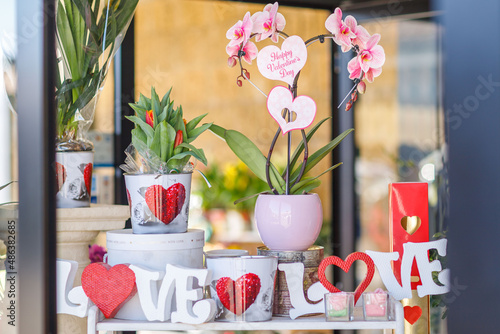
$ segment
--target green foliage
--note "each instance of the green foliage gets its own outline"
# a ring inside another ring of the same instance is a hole
[[[58,60],[63,62],[64,75],[59,74],[56,86],[57,112],[57,135],[59,140],[70,140],[74,138],[78,129],[78,122],[83,117],[77,117],[76,113],[88,105],[96,95],[104,82],[111,59],[121,42],[135,11],[138,0],[112,0],[108,11],[107,1],[101,4],[101,0],[58,0],[56,19],[58,47],[62,57]],[[83,116],[87,122],[89,116]]]
[[[200,115],[187,123],[183,117],[183,111],[181,106],[174,108],[174,102],[170,99],[171,89],[165,94],[161,100],[156,92],[154,86],[151,89],[151,98],[147,98],[142,93],[138,102],[130,105],[135,112],[135,116],[126,116],[126,118],[135,123],[135,127],[132,131],[132,143],[142,156],[153,154],[159,158],[162,163],[166,164],[169,170],[181,170],[188,162],[191,157],[192,157],[207,165],[207,160],[203,150],[197,148],[191,144],[196,138],[210,127],[213,123],[209,123],[198,126],[201,121],[207,114]]]
[[[233,204],[236,200],[250,196],[264,191],[268,188],[266,183],[255,176],[242,161],[235,163],[222,165],[211,163],[209,167],[203,171],[205,175],[210,181],[212,186],[211,188],[206,187],[204,179],[199,178],[198,193],[203,199],[202,208],[206,210],[218,208],[221,209],[233,209],[250,212],[254,209],[256,197],[251,200],[240,202],[234,206]]]
[[[440,307],[444,308],[441,318],[444,319],[447,317],[447,304],[445,303],[445,299],[446,295],[431,295],[430,298],[430,303],[432,307]],[[437,259],[441,264],[442,269],[447,268],[447,256],[440,256],[436,249],[430,249],[429,252],[429,261],[431,262]],[[442,232],[438,232],[433,235],[433,238],[437,240],[447,237],[447,230]],[[433,280],[437,285],[441,286],[445,285],[438,279],[439,272],[432,272],[432,276]]]
[[[242,162],[246,164],[251,171],[262,181],[266,182],[266,158],[253,142],[240,132],[233,130],[227,130],[217,125],[213,125],[209,127],[211,131],[226,142],[229,147]],[[290,167],[292,171],[291,176],[291,180],[296,183],[290,190],[290,194],[302,194],[307,193],[319,186],[321,182],[318,178],[324,174],[338,167],[341,163],[332,166],[317,176],[298,179],[300,171],[301,165],[296,165],[300,155],[304,149],[304,144],[302,140],[292,156]],[[305,172],[309,171],[331,152],[353,129],[348,129],[334,139],[318,150],[310,155],[306,163]],[[277,168],[270,162],[269,170],[272,187],[280,194],[285,194],[285,175],[279,173]],[[308,141],[312,138],[314,134],[323,123],[330,118],[324,118],[305,135]],[[255,196],[249,196],[243,199],[244,200],[251,198]]]

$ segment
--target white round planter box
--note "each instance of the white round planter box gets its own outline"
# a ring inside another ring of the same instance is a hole
[[[167,264],[177,265],[192,268],[203,269],[203,261],[204,231],[197,229],[191,229],[184,233],[156,234],[133,234],[131,229],[107,231],[107,263],[112,266],[119,264],[132,264],[140,266],[153,271],[164,272]],[[127,302],[117,314],[114,318],[121,319],[143,321],[147,320],[141,308],[138,295],[135,295],[131,300]],[[158,290],[161,285],[161,280],[158,283]]]

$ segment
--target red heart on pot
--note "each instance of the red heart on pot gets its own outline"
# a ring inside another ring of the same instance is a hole
[[[235,281],[228,277],[223,277],[218,280],[216,286],[216,292],[223,306],[236,315],[240,315],[246,311],[255,301],[260,290],[261,286],[260,278],[255,274],[249,273],[240,277]]]
[[[106,318],[113,318],[119,310],[128,300],[134,296],[137,291],[135,280],[135,274],[126,264],[119,264],[112,267],[105,263],[93,263],[86,267],[83,272],[81,280],[83,289],[85,293],[90,299],[102,312]]]
[[[405,320],[409,322],[412,325],[421,317],[422,313],[422,309],[418,306],[405,306],[404,309],[404,316]]]
[[[55,162],[56,175],[57,191],[60,191],[63,185],[66,180],[67,174],[65,167],[61,163],[57,162]]]
[[[85,167],[83,172],[84,180],[88,195],[90,196],[91,192],[91,187],[92,175],[93,165],[92,163],[88,163]]]
[[[347,257],[345,261],[338,257],[334,256],[330,256],[322,260],[319,266],[318,270],[318,274],[320,281],[324,287],[332,293],[341,291],[328,281],[325,275],[326,268],[330,265],[334,265],[340,267],[343,271],[347,273],[351,266],[354,261],[359,260],[364,261],[367,267],[367,273],[364,279],[358,286],[354,292],[354,305],[371,282],[373,278],[375,270],[374,263],[372,259],[365,253],[361,252],[354,252]]]
[[[145,193],[145,199],[148,206],[152,213],[165,224],[168,224],[174,220],[178,215],[180,213],[185,201],[186,195],[185,187],[181,183],[177,183],[166,189],[159,185],[155,185],[148,187]]]

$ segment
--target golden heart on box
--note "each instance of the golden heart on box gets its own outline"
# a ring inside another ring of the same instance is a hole
[[[421,219],[417,216],[406,216],[401,219],[401,225],[406,232],[411,235],[415,233],[421,225]]]

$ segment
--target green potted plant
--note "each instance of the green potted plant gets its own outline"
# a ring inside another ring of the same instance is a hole
[[[99,95],[104,85],[107,73],[113,57],[121,44],[135,11],[138,0],[116,1],[84,0],[58,0],[56,14],[58,66],[56,89],[57,121],[56,128],[56,160],[55,164],[57,184],[57,206],[65,208],[90,206],[90,197],[93,163],[93,145],[87,138],[87,133],[93,121]]]
[[[133,232],[141,234],[160,233],[178,233],[187,231],[188,215],[192,173],[195,166],[189,159],[193,158],[207,166],[207,160],[203,150],[195,147],[192,143],[196,138],[210,127],[212,123],[198,125],[207,114],[196,117],[189,121],[185,121],[182,106],[174,107],[174,103],[170,98],[171,89],[161,99],[152,87],[150,99],[141,94],[138,102],[130,105],[135,110],[135,115],[126,118],[135,123],[135,127],[132,131],[132,143],[126,150],[127,158],[124,165],[120,166],[126,173],[125,179],[131,214]]]
[[[307,47],[315,42],[323,43],[327,39],[331,39],[342,48],[343,52],[354,51],[354,57],[348,64],[349,77],[354,81],[353,86],[341,105],[350,97],[344,109],[350,110],[360,94],[365,93],[366,85],[364,80],[371,82],[381,74],[385,56],[383,48],[379,45],[380,34],[370,35],[351,15],[342,19],[342,12],[339,7],[325,20],[325,26],[329,33],[319,35],[304,41],[299,36],[289,36],[283,32],[286,23],[283,15],[278,12],[278,3],[265,5],[262,12],[251,14],[247,12],[244,17],[227,31],[226,37],[230,40],[226,48],[229,66],[233,67],[239,64],[240,71],[236,84],[241,87],[244,81],[248,81],[267,98],[267,110],[279,125],[266,158],[251,140],[239,132],[212,125],[210,130],[226,141],[232,151],[261,179],[267,182],[270,190],[259,194],[255,208],[255,217],[258,230],[262,240],[267,247],[274,250],[295,251],[307,250],[314,243],[320,232],[323,219],[321,201],[317,195],[309,192],[320,185],[319,177],[341,165],[337,163],[315,177],[305,175],[332,151],[353,129],[347,129],[317,151],[309,155],[308,143],[318,129],[328,118],[321,120],[306,133],[305,129],[312,125],[315,117],[316,107],[314,100],[306,96],[298,96],[298,78],[307,58]],[[256,58],[259,71],[266,78],[286,82],[288,87],[276,86],[267,94],[250,81],[249,71],[243,67],[242,60],[250,64]],[[281,132],[287,140],[287,164],[285,170],[281,172],[271,163],[271,156]],[[276,43],[282,38],[281,48],[271,45],[259,51],[251,39],[257,42],[268,38]],[[291,134],[292,130],[300,130],[302,139],[293,152]]]

